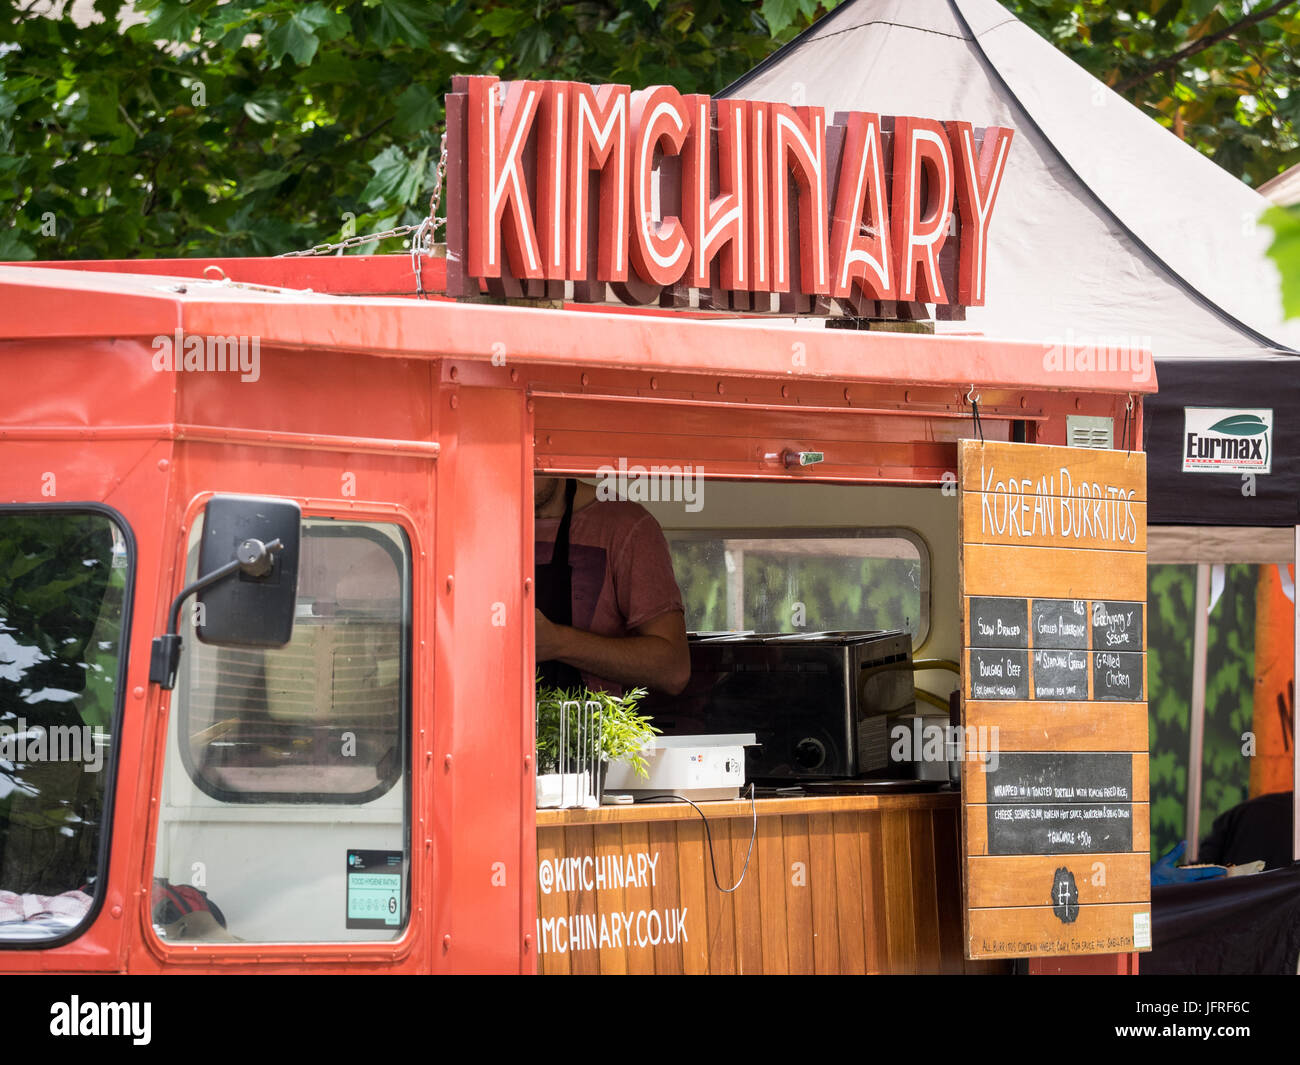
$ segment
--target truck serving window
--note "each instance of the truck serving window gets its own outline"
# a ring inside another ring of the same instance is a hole
[[[911,633],[915,647],[923,644],[929,629],[929,553],[923,540],[911,530],[892,528],[846,530],[790,529],[665,530],[686,609],[687,628],[693,631],[733,631],[786,632],[876,629],[902,629]]]
[[[132,563],[128,534],[106,508],[0,508],[0,947],[53,944],[69,937],[90,921],[106,875],[112,784],[110,753],[117,726],[125,674],[125,634]]]
[[[280,649],[248,649],[204,645],[195,637],[195,606],[185,608],[185,646],[173,701],[154,881],[153,921],[162,939],[303,942],[392,939],[401,933],[408,910],[407,792],[410,670],[410,548],[401,527],[386,523],[307,518],[303,519],[297,609],[291,643]],[[199,528],[192,535],[187,581],[195,578]]]

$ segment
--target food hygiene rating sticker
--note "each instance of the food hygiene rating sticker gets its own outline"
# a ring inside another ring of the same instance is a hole
[[[394,929],[401,925],[402,916],[403,878],[404,861],[402,851],[348,850],[347,855],[346,928],[351,929]]]

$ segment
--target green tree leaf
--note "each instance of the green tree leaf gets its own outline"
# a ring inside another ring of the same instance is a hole
[[[442,115],[442,106],[440,98],[428,87],[418,84],[410,86],[397,97],[394,130],[403,133],[412,133],[422,130],[431,130]]]
[[[1274,230],[1274,238],[1267,253],[1275,262],[1281,275],[1283,310],[1287,318],[1300,316],[1300,208],[1273,207],[1264,212],[1260,220]]]
[[[267,36],[268,53],[273,62],[279,62],[286,54],[290,55],[298,66],[308,66],[316,53],[320,43],[311,26],[299,13],[291,15]]]
[[[786,29],[793,24],[799,12],[799,0],[763,0],[761,7],[761,13],[771,32],[775,36],[780,34]]]
[[[9,261],[30,261],[36,258],[36,251],[18,235],[18,231],[11,229],[0,230],[0,262]]]

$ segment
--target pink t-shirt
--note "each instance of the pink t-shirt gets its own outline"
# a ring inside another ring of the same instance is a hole
[[[569,560],[572,568],[572,626],[603,636],[620,637],[631,635],[637,627],[668,612],[684,610],[667,543],[657,522],[645,508],[634,502],[598,500],[572,513]],[[538,566],[550,563],[560,518],[537,519],[535,525],[535,561]],[[582,672],[583,680],[589,688],[622,694],[622,686]]]

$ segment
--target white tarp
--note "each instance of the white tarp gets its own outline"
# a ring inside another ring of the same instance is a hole
[[[861,110],[1014,127],[1016,134],[991,226],[986,307],[970,309],[966,322],[938,323],[938,330],[973,331],[1004,338],[1053,339],[1120,336],[1162,355],[1238,355],[1300,345],[1300,322],[1283,323],[1276,268],[1264,253],[1271,232],[1255,225],[1266,200],[1110,90],[993,0],[850,0],[748,75],[725,96],[824,106],[828,111]]]

